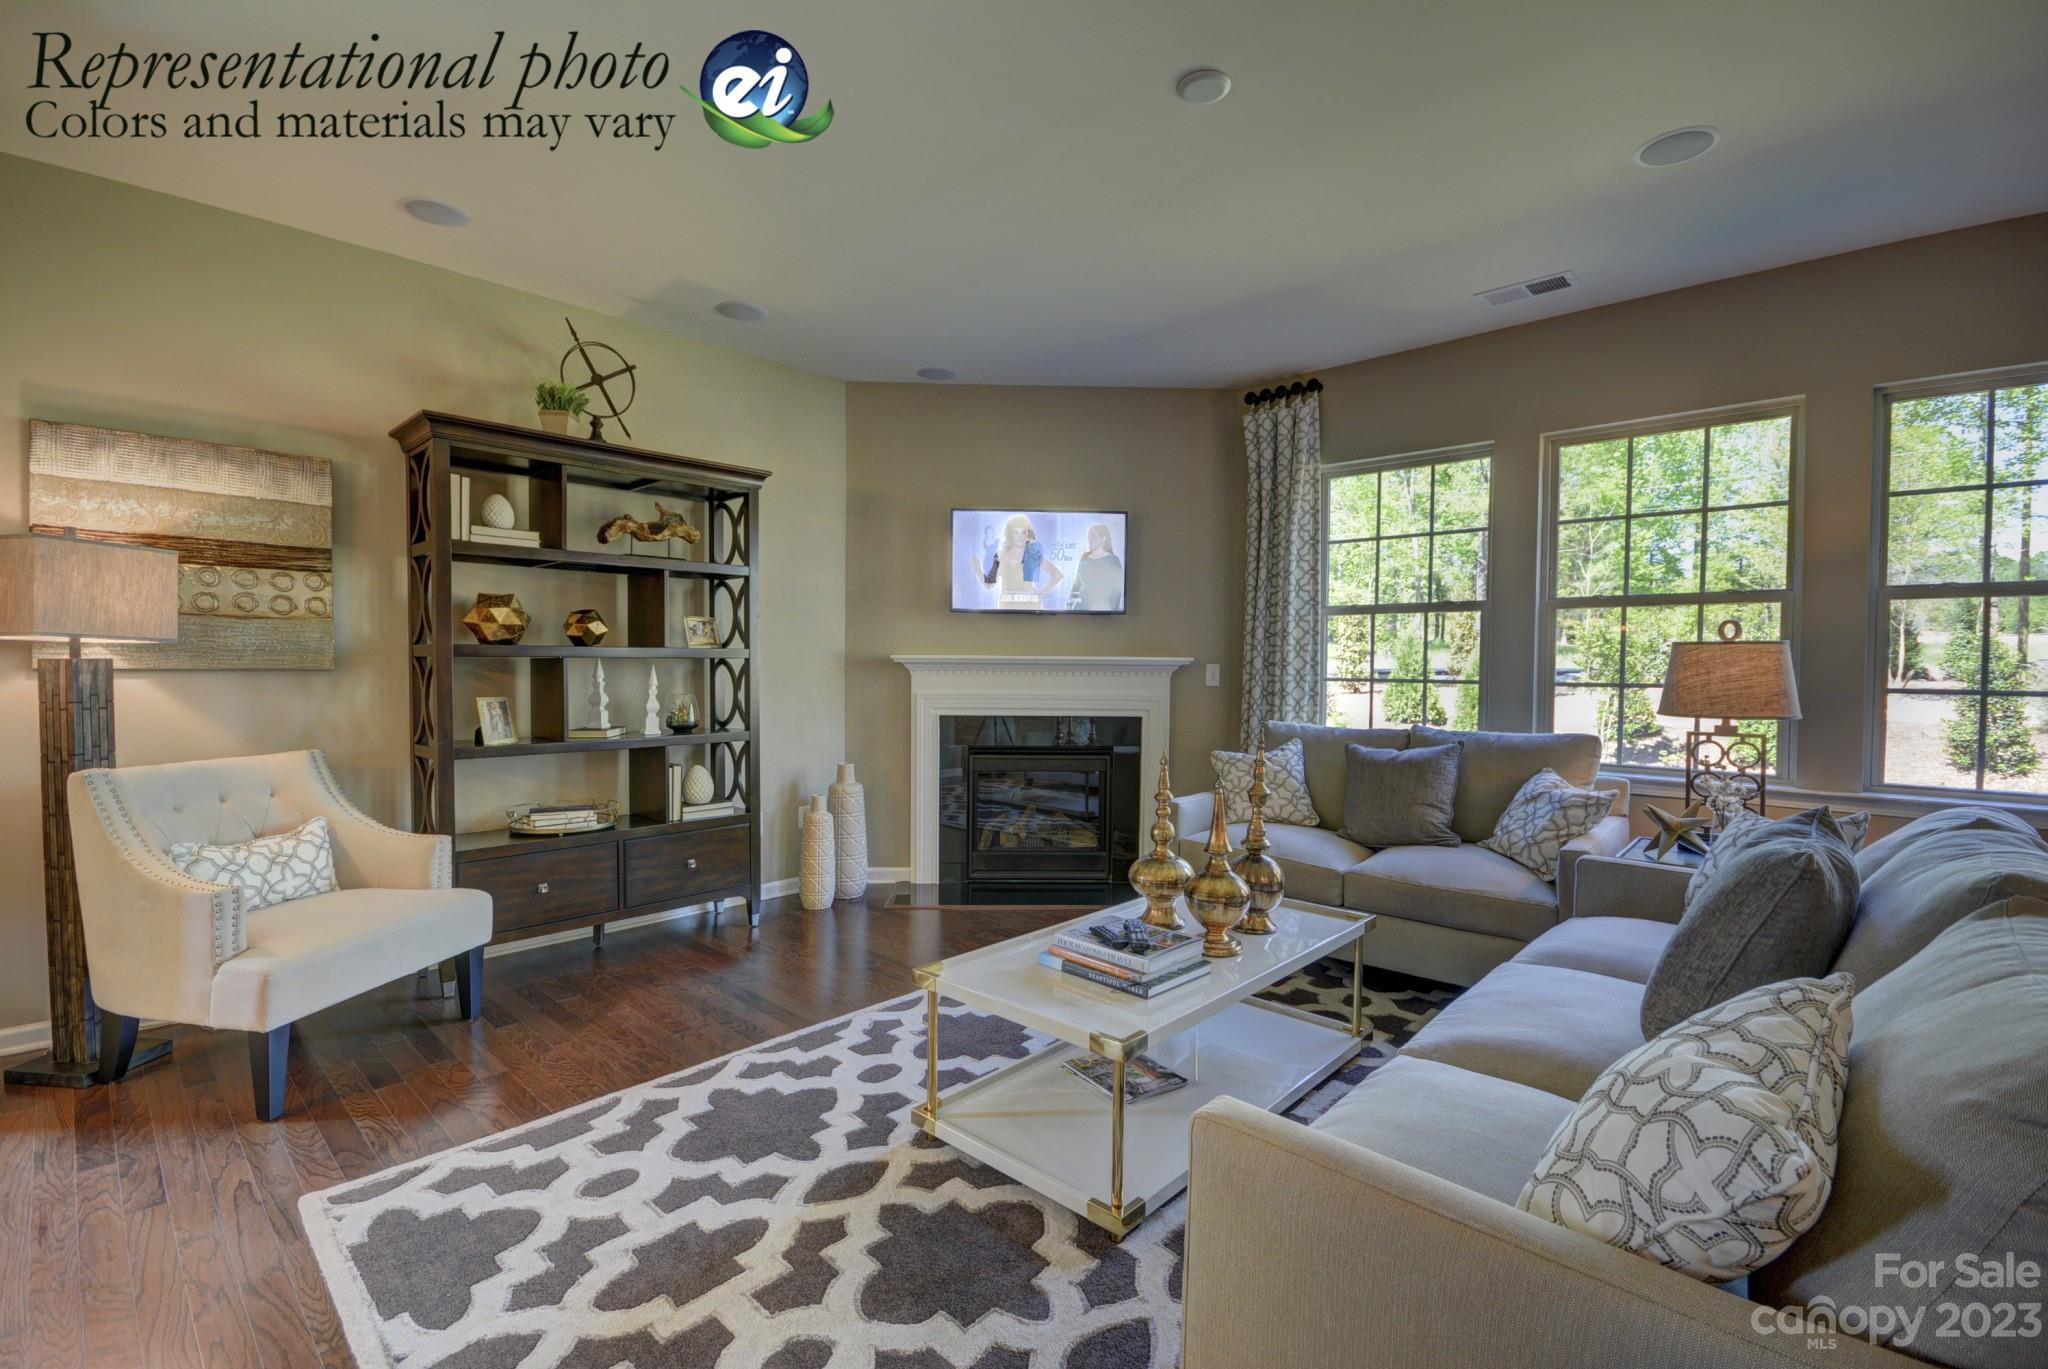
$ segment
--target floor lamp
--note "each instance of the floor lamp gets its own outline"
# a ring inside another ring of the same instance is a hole
[[[68,529],[62,537],[33,534],[0,537],[0,638],[68,643],[68,655],[37,660],[41,756],[42,836],[52,1050],[4,1071],[7,1084],[88,1088],[93,1083],[98,1015],[90,993],[66,796],[68,775],[80,769],[115,765],[112,660],[82,656],[81,643],[157,643],[175,641],[178,630],[178,566],[175,552],[115,542],[80,539]],[[169,1053],[169,1040],[139,1044],[130,1068]]]

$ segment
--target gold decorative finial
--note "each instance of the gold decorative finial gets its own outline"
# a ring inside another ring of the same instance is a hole
[[[1171,792],[1167,756],[1163,753],[1160,759],[1158,785],[1155,793],[1156,815],[1151,830],[1153,848],[1147,855],[1132,863],[1127,876],[1133,888],[1145,898],[1148,908],[1142,920],[1151,925],[1177,930],[1182,925],[1175,905],[1194,875],[1192,866],[1173,851],[1172,846],[1176,833],[1171,820]]]
[[[1191,912],[1205,930],[1203,955],[1212,958],[1234,957],[1242,953],[1242,944],[1228,933],[1241,921],[1251,893],[1245,881],[1230,869],[1227,859],[1232,850],[1227,828],[1224,791],[1219,787],[1213,791],[1213,819],[1207,847],[1206,869],[1195,875],[1186,888],[1186,899]]]
[[[1271,791],[1265,783],[1266,760],[1264,746],[1256,748],[1252,770],[1252,782],[1248,792],[1250,811],[1248,827],[1244,840],[1244,856],[1232,867],[1249,889],[1248,910],[1236,929],[1240,934],[1263,935],[1272,933],[1276,928],[1268,915],[1284,896],[1284,877],[1278,863],[1265,852],[1270,848],[1263,811]]]

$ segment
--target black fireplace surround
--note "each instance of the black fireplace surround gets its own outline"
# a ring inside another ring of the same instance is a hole
[[[939,755],[940,884],[1011,892],[1031,886],[1117,885],[1139,852],[1141,718],[1089,716],[950,715],[941,719]]]

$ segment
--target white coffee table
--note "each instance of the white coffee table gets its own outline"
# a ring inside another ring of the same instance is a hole
[[[1214,1098],[1229,1096],[1269,1110],[1285,1109],[1360,1051],[1362,1044],[1362,939],[1374,916],[1291,899],[1272,910],[1274,934],[1242,937],[1243,955],[1210,960],[1211,975],[1155,1000],[1119,997],[1074,984],[1037,961],[1056,931],[1144,913],[1141,899],[916,969],[913,979],[925,992],[928,1042],[939,1042],[941,996],[1056,1038],[1059,1044],[952,1089],[942,1098],[937,1087],[939,1048],[928,1044],[927,1099],[912,1111],[926,1131],[1101,1226],[1119,1239],[1187,1185],[1191,1113]],[[1349,1025],[1253,996],[1303,967],[1350,947],[1354,990]],[[1143,1053],[1188,1078],[1186,1087],[1126,1106],[1121,1087],[1125,1062]],[[1064,1061],[1086,1052],[1115,1061],[1117,1086],[1109,1095],[1061,1067]]]

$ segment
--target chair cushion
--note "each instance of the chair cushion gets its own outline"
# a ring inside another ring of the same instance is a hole
[[[1281,866],[1289,897],[1343,907],[1343,873],[1368,856],[1371,852],[1331,830],[1315,827],[1268,823],[1269,854]],[[1200,871],[1206,861],[1205,838],[1183,837],[1180,844],[1182,855]],[[1227,828],[1233,847],[1241,849],[1247,824],[1235,822]]]
[[[2038,1337],[1934,1336],[1938,1306],[2040,1301],[2040,1288],[1967,1287],[1956,1281],[1964,1256],[1982,1266],[2011,1259],[2048,1269],[2048,904],[2013,898],[1981,910],[1948,928],[1910,960],[1859,992],[1834,1197],[1816,1227],[1749,1282],[1753,1299],[1775,1306],[1831,1299],[1835,1307],[1894,1307],[1925,1322],[1912,1352],[1953,1366],[2040,1366],[2044,1346]],[[1932,1282],[1875,1281],[1885,1254],[1904,1263],[1942,1261]]]
[[[1608,975],[1544,965],[1505,963],[1447,1006],[1403,1050],[1403,1054],[1485,1073],[1555,1094],[1576,1104],[1597,1077],[1622,1056],[1645,1043],[1639,1025],[1642,987]]]
[[[1438,745],[1453,741],[1463,742],[1452,827],[1465,842],[1482,842],[1493,834],[1500,818],[1523,785],[1540,770],[1550,768],[1575,787],[1589,787],[1597,774],[1601,741],[1589,734],[1463,732],[1418,725],[1412,727],[1410,745]]]
[[[1827,974],[1855,914],[1858,885],[1853,856],[1826,808],[1813,808],[1787,818],[1748,824],[1725,839],[1740,846],[1724,856],[1685,912],[1645,990],[1642,1025],[1646,1036],[1654,1036],[1724,1000],[1766,984]]]
[[[1457,777],[1458,744],[1400,749],[1370,747],[1354,743],[1346,746],[1347,775],[1340,833],[1366,847],[1459,845],[1459,839],[1450,826]]]
[[[2011,897],[2048,900],[2048,844],[2032,828],[2004,813],[1984,808],[1964,808],[1922,817],[1866,848],[1855,857],[1862,883],[1857,914],[1833,967],[1854,974],[1864,990],[1922,950],[1947,928],[1986,905]]]
[[[248,915],[248,949],[221,964],[213,980],[210,1027],[264,1032],[489,941],[493,931],[490,895],[473,889],[455,888],[432,890],[349,889],[276,905]]]
[[[1334,827],[1341,823],[1346,785],[1346,745],[1355,744],[1388,749],[1404,749],[1409,743],[1407,728],[1346,728],[1306,723],[1269,721],[1264,724],[1263,739],[1269,751],[1296,739],[1303,743],[1305,773],[1310,800],[1319,815],[1320,824]]]
[[[1454,847],[1394,847],[1370,855],[1343,876],[1343,904],[1354,909],[1388,914],[1454,928],[1528,941],[1557,924],[1556,888],[1509,858],[1473,844]]]
[[[1675,929],[1674,925],[1640,917],[1577,917],[1566,919],[1528,944],[1514,959],[1515,963],[1552,966],[1606,975],[1638,984],[1645,984]]]
[[[1403,1055],[1383,1065],[1312,1124],[1315,1128],[1502,1202],[1513,1203],[1560,1124],[1574,1111],[1572,1101],[1508,1080]]]

